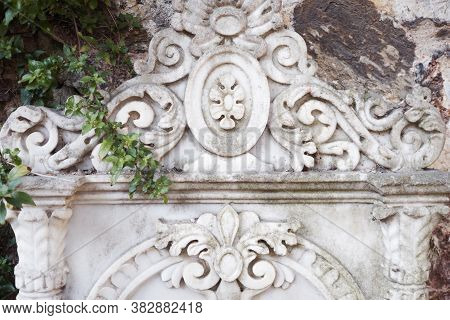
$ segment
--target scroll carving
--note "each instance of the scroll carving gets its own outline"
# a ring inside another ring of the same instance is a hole
[[[0,134],[0,139],[1,147],[16,148],[20,149],[20,155],[26,165],[32,167],[33,171],[43,173],[50,171],[59,171],[70,167],[79,162],[89,149],[95,143],[95,139],[88,135],[81,135],[82,119],[78,118],[71,119],[63,116],[52,110],[47,108],[41,108],[30,106],[22,106],[12,113],[1,129]]]
[[[121,258],[103,274],[88,296],[89,299],[126,299],[132,297],[133,292],[141,285],[143,280],[159,274],[162,281],[166,282],[170,288],[180,288],[184,285],[190,289],[203,295],[208,299],[250,299],[271,288],[287,290],[295,280],[296,274],[300,274],[313,284],[326,299],[363,299],[361,292],[347,271],[333,258],[314,245],[298,236],[296,232],[300,226],[300,222],[295,218],[280,222],[263,222],[255,212],[242,212],[238,214],[231,206],[226,206],[216,215],[209,213],[202,214],[195,222],[159,222],[156,237],[143,243]]]
[[[151,147],[159,160],[181,140],[187,125],[198,144],[222,162],[231,157],[234,164],[260,142],[264,131],[268,127],[274,140],[287,150],[291,158],[290,166],[296,171],[308,170],[361,170],[361,158],[368,159],[373,169],[378,165],[391,170],[419,170],[432,164],[439,156],[445,141],[445,126],[438,112],[431,104],[429,90],[416,85],[401,103],[394,105],[374,93],[338,90],[315,77],[317,65],[308,54],[306,43],[300,35],[283,27],[280,0],[233,1],[215,0],[178,0],[173,2],[174,12],[170,28],[159,31],[150,42],[147,59],[135,63],[137,77],[122,84],[112,95],[108,105],[121,108],[112,116],[125,123],[124,132],[140,132],[142,141]],[[13,114],[3,129],[0,138],[1,147],[18,146],[27,163],[36,172],[59,171],[77,167],[93,149],[92,160],[94,169],[104,171],[107,166],[99,162],[97,145],[102,140],[89,133],[85,135],[80,134],[81,119],[66,119],[45,108],[23,107]],[[137,114],[141,117],[130,122],[130,114]],[[171,100],[172,106],[164,110],[167,99]],[[195,154],[196,159],[202,158],[202,154]]]
[[[152,40],[149,46],[148,60],[139,60],[135,62],[134,67],[136,73],[143,76],[142,81],[149,81],[156,84],[171,83],[176,81],[182,78],[188,74],[192,67],[194,60],[189,51],[190,38],[182,34],[176,32],[170,29],[165,29],[158,33]]]

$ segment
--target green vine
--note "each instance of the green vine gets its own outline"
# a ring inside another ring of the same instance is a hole
[[[29,169],[24,165],[18,155],[19,151],[18,149],[13,150],[5,149],[2,153],[0,150],[0,224],[4,224],[7,211],[7,207],[17,210],[20,210],[24,204],[35,205],[30,195],[24,192],[16,190],[21,182],[21,178],[29,173]]]
[[[153,157],[150,149],[141,142],[137,133],[122,134],[117,131],[124,126],[120,123],[109,121],[107,108],[103,100],[104,98],[98,87],[105,82],[101,74],[89,65],[79,62],[88,59],[83,54],[79,58],[75,57],[73,49],[66,47],[64,49],[66,59],[65,64],[68,71],[85,75],[80,79],[82,96],[73,96],[69,98],[65,107],[66,114],[70,116],[83,116],[85,120],[82,130],[82,134],[94,130],[97,136],[104,137],[100,147],[99,157],[112,165],[110,172],[112,176],[111,180],[114,184],[125,168],[132,169],[134,175],[129,187],[129,193],[131,198],[137,191],[146,194],[151,198],[162,198],[166,204],[168,200],[166,195],[170,184],[169,178],[162,176],[156,178],[156,174],[160,165]]]
[[[160,164],[153,156],[151,150],[140,141],[138,134],[122,134],[118,132],[122,124],[110,120],[102,91],[110,74],[108,66],[130,67],[130,62],[126,55],[128,50],[124,40],[128,32],[141,28],[140,21],[130,14],[118,14],[109,0],[5,0],[0,5],[0,9],[4,12],[0,27],[0,60],[17,60],[20,89],[19,93],[22,104],[30,104],[57,108],[63,110],[67,116],[82,116],[85,120],[82,130],[83,134],[93,130],[102,140],[99,154],[101,159],[111,164],[111,182],[115,183],[120,175],[127,169],[133,175],[129,187],[130,197],[139,192],[153,199],[161,198],[166,202],[170,182],[167,177],[159,175]],[[43,35],[51,40],[56,44],[53,52],[25,52],[23,34],[17,31],[24,28],[33,33]],[[54,92],[66,79],[74,79],[76,93],[64,102],[55,101]],[[73,36],[66,39],[54,32],[58,29],[68,29]]]

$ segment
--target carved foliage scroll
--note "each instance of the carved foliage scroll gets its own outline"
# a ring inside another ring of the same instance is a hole
[[[119,121],[126,123],[124,130],[142,132],[142,140],[154,150],[156,157],[161,158],[179,142],[184,132],[185,122],[199,144],[215,156],[237,158],[251,150],[260,140],[265,128],[269,127],[273,138],[291,154],[291,167],[296,171],[307,169],[358,171],[362,154],[370,160],[373,168],[377,165],[393,170],[417,170],[427,167],[437,159],[444,145],[445,126],[438,112],[431,104],[429,90],[416,85],[400,104],[392,105],[373,93],[338,90],[315,77],[317,66],[307,52],[307,45],[300,35],[283,27],[281,12],[281,0],[175,0],[173,4],[174,12],[170,28],[159,31],[151,40],[147,59],[135,63],[137,77],[122,84],[113,94],[110,102]],[[60,171],[76,166],[98,144],[99,139],[92,134],[80,135],[80,119],[66,119],[45,108],[23,107],[12,115],[0,134],[1,147],[19,147],[27,163],[36,172]],[[96,159],[97,149],[93,153],[94,169],[105,170],[105,166]],[[171,100],[172,107],[167,107],[167,99]],[[140,118],[129,122],[137,113]],[[155,106],[150,101],[163,104]]]
[[[67,224],[72,214],[71,208],[45,208],[24,207],[21,212],[9,210],[6,218],[14,230],[18,245],[19,264],[15,268],[16,286],[19,290],[18,299],[62,299],[62,290],[66,283],[67,275],[69,271],[64,258],[63,253],[65,245],[65,238],[67,231]]]
[[[361,292],[349,273],[333,258],[322,250],[296,234],[300,224],[298,220],[294,218],[285,222],[263,222],[255,212],[242,212],[238,214],[231,206],[225,206],[217,215],[209,213],[202,214],[195,222],[159,223],[156,237],[145,242],[130,251],[110,267],[100,278],[89,294],[88,299],[124,299],[131,298],[134,292],[150,278],[159,274],[162,281],[166,282],[169,288],[179,288],[184,285],[188,288],[203,295],[208,299],[250,299],[272,288],[288,289],[295,280],[298,273],[312,283],[326,299],[363,299]]]
[[[380,221],[380,225],[383,236],[384,250],[384,274],[390,283],[390,287],[386,293],[385,297],[389,299],[424,299],[428,298],[426,283],[429,274],[430,266],[429,255],[431,234],[439,220],[439,215],[446,215],[450,212],[448,206],[440,205],[414,206],[410,205],[400,206],[379,205],[374,207],[373,216]]]

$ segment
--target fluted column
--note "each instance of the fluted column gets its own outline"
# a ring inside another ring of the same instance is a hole
[[[18,250],[19,262],[15,268],[16,286],[19,290],[18,299],[61,299],[62,295],[62,291],[65,285],[68,272],[63,253],[65,245],[65,238],[67,231],[67,225],[72,213],[71,208],[63,207],[25,207],[20,211],[9,210],[7,220],[11,225],[15,233]]]
[[[429,260],[430,240],[431,234],[439,221],[442,215],[448,214],[449,208],[443,205],[432,205],[416,206],[405,203],[400,205],[381,205],[375,206],[372,214],[379,221],[383,236],[384,250],[384,261],[383,265],[384,273],[389,282],[389,287],[385,294],[385,298],[390,299],[428,299],[428,294],[426,283],[428,279],[431,264]]]

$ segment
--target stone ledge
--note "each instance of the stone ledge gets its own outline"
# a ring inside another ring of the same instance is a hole
[[[450,190],[450,173],[431,171],[408,173],[314,172],[247,175],[212,175],[190,174],[169,174],[168,176],[173,182],[169,196],[171,202],[188,201],[195,202],[234,201],[255,202],[262,203],[275,201],[284,203],[293,202],[318,202],[333,203],[338,202],[361,203],[373,203],[380,201],[389,203],[402,202],[419,203],[428,202],[448,203]],[[58,198],[77,203],[95,202],[108,203],[160,203],[160,200],[149,200],[138,194],[134,199],[130,200],[128,194],[128,185],[129,177],[125,176],[121,177],[115,185],[110,186],[110,179],[108,175],[59,175],[52,177],[25,177],[23,184],[23,189],[30,193],[38,203],[53,201]]]

